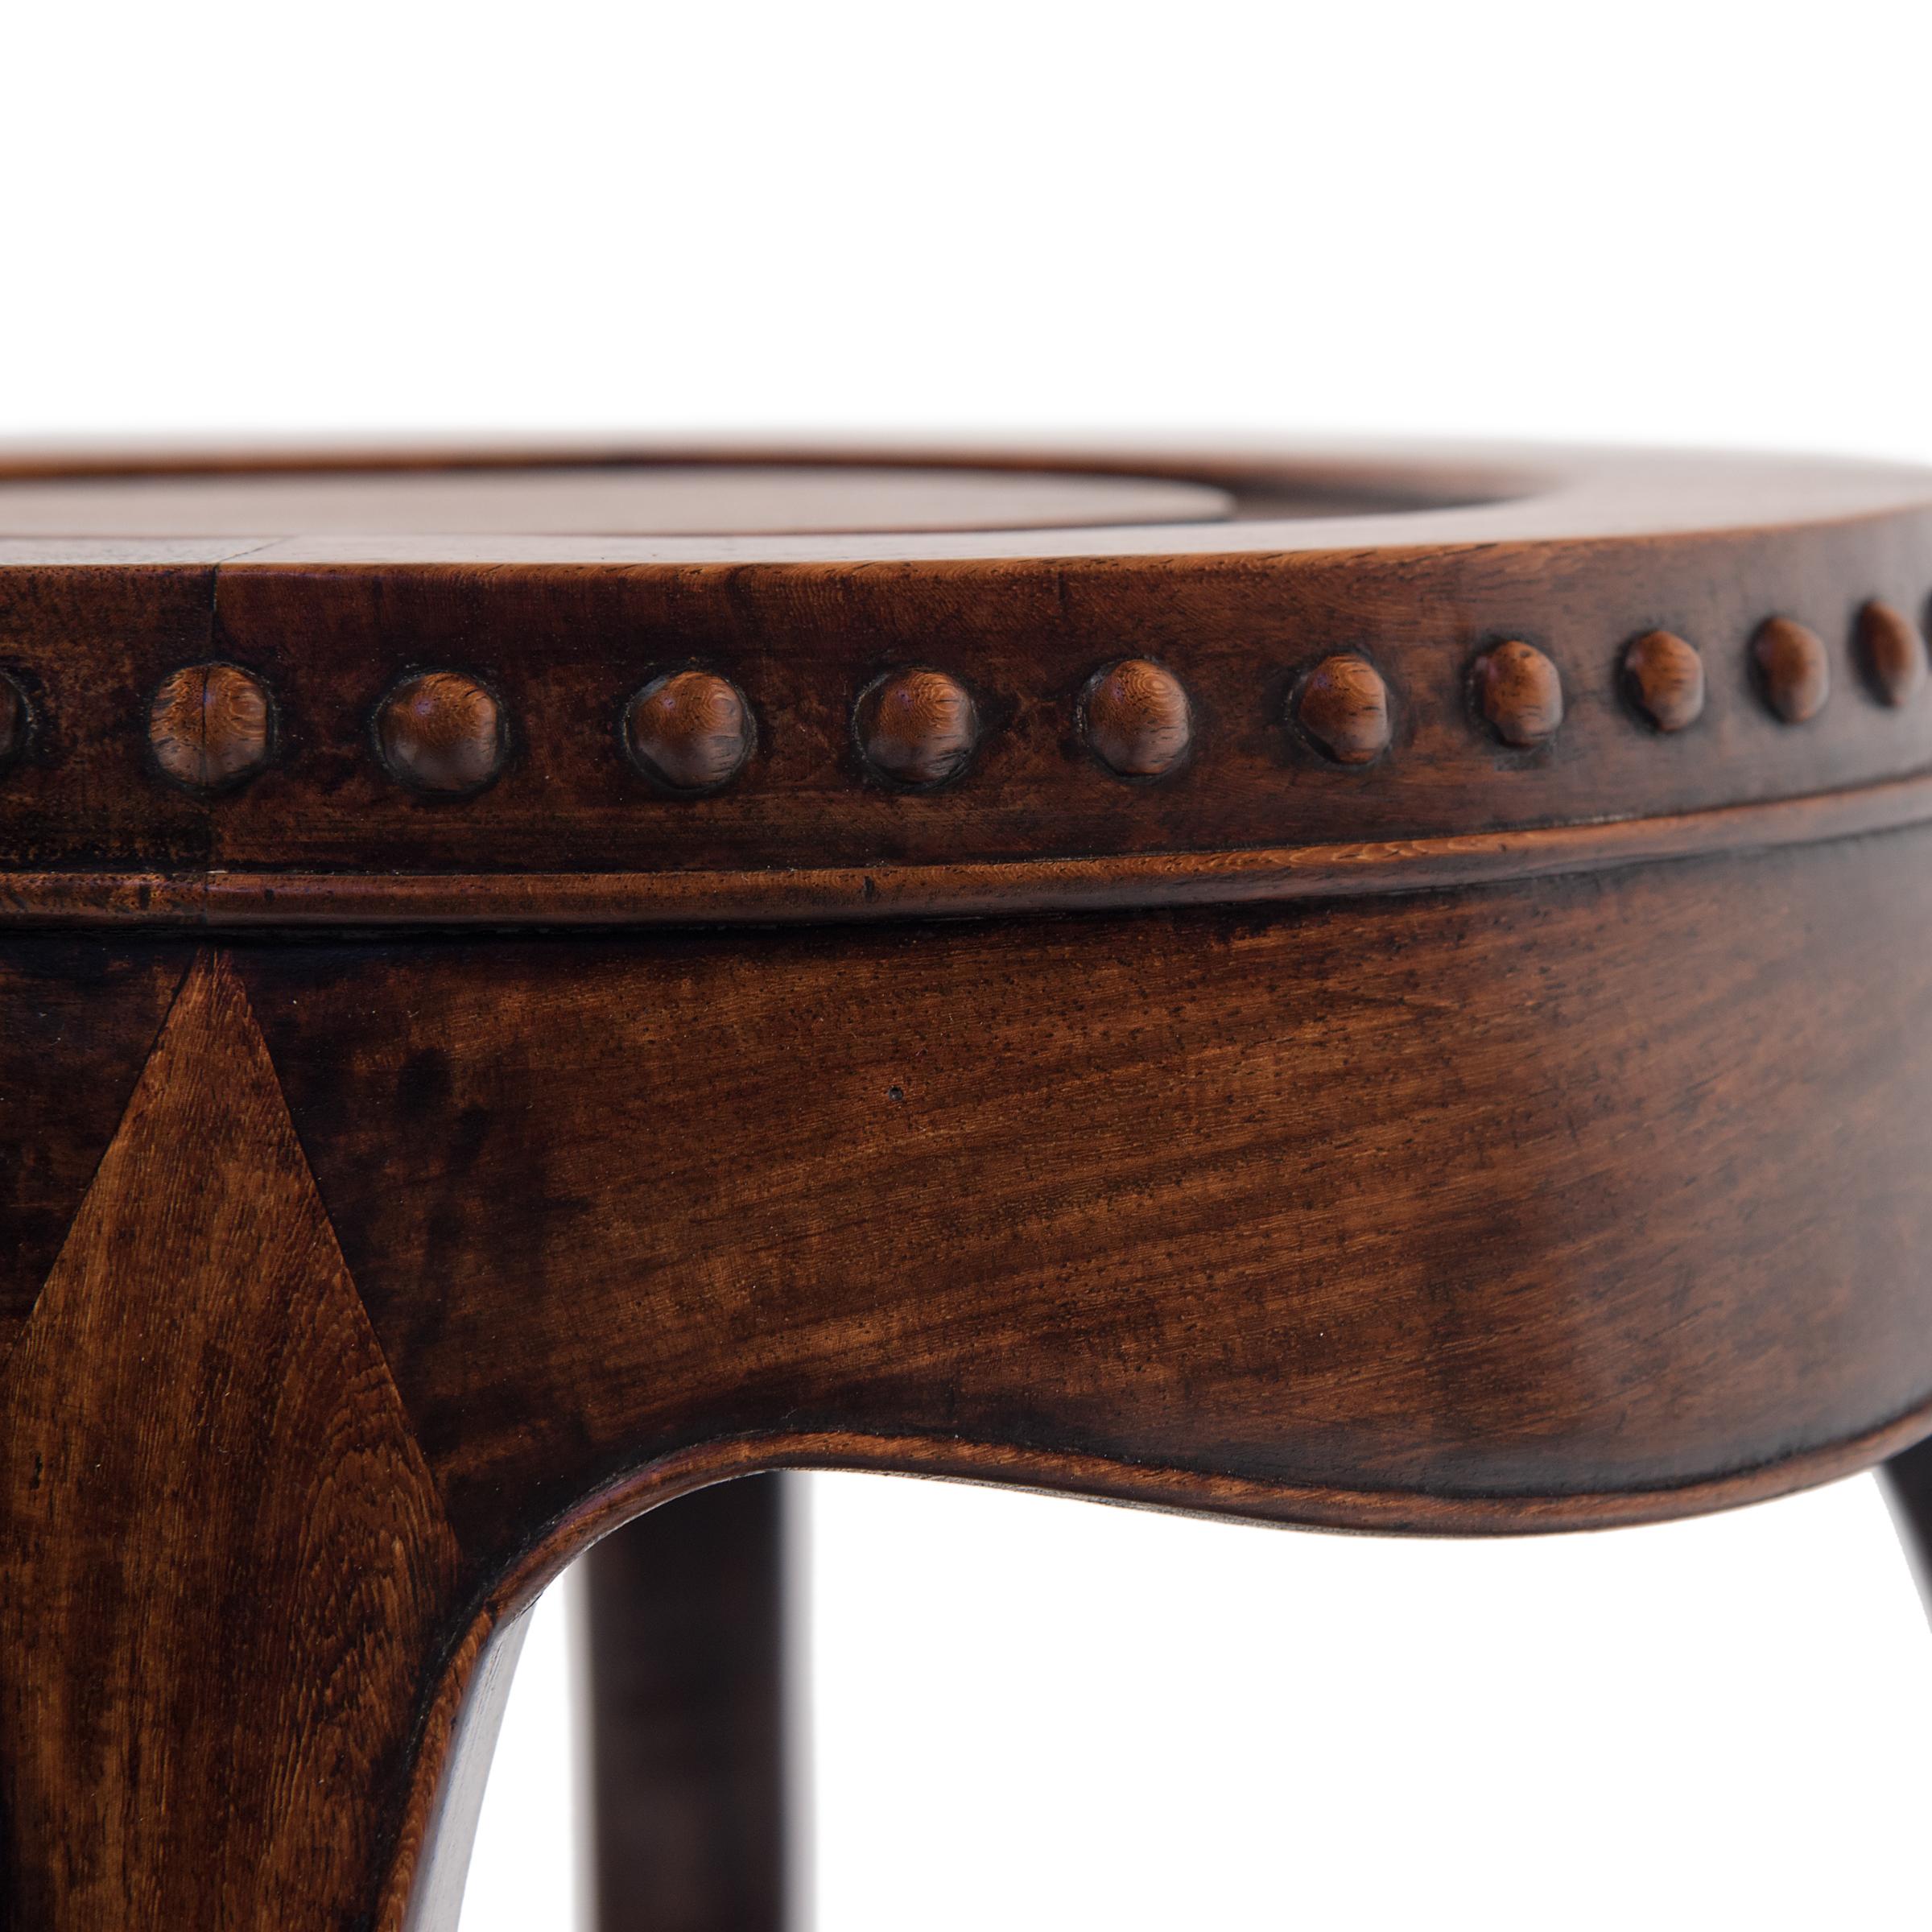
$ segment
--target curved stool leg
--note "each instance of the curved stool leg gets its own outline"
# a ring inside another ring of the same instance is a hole
[[[589,1659],[588,1695],[595,1924],[601,1932],[781,1932],[785,1922],[785,1730],[783,1715],[783,1544],[788,1480],[761,1475],[715,1485],[667,1504],[606,1538],[583,1557]]]
[[[440,1841],[456,1885],[463,1861],[461,1805],[427,1816],[412,1800],[411,1767],[423,1751],[423,1690],[441,1675],[459,1570],[456,1542],[303,1159],[244,993],[225,964],[204,957],[190,971],[0,1377],[0,1922],[25,1932],[337,1932],[398,1924],[404,1908],[390,1876]],[[467,1736],[485,1744],[484,1697],[469,1699]],[[476,1678],[502,1677],[514,1638]],[[420,1905],[413,1927],[443,1932]]]
[[[1928,1612],[1932,1618],[1932,1438],[1890,1459],[1880,1470],[1880,1482]]]

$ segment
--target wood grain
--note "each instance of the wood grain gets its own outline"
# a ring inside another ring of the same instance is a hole
[[[429,671],[408,676],[385,697],[376,710],[374,731],[382,762],[390,776],[408,791],[446,798],[469,797],[493,782],[501,770],[507,745],[508,721],[495,695],[475,678],[452,671]]]
[[[676,477],[621,451],[521,475],[506,456],[314,463],[1,462],[0,593],[0,1922],[36,1931],[451,1932],[489,1740],[533,1592],[604,1531],[671,1502],[595,1555],[606,1909],[690,1926],[775,1922],[780,1901],[776,1574],[767,1486],[705,1487],[780,1467],[911,1470],[1294,1523],[1474,1534],[1651,1520],[1773,1494],[1886,1458],[1913,1524],[1932,1415],[1932,1213],[1920,1132],[1932,1091],[1932,716],[1914,623],[1932,591],[1932,480],[1870,468],[1616,455],[1095,460],[1083,478],[1024,458],[961,459],[931,486],[949,502],[1192,505],[1195,522],[921,530],[906,472],[896,533],[834,528],[878,475]],[[588,509],[690,488],[657,535],[602,530]],[[263,693],[258,742],[206,701],[221,666]],[[738,535],[700,529],[699,499],[738,505]],[[260,542],[139,533],[151,529],[256,528]],[[744,520],[782,497],[796,514],[773,535]],[[231,521],[273,500],[299,528]],[[194,952],[170,924],[234,934]]]
[[[1702,716],[1706,700],[1706,680],[1702,656],[1694,645],[1670,632],[1654,630],[1633,641],[1624,658],[1624,679],[1633,706],[1659,732],[1674,733],[1687,729]]]
[[[13,943],[0,952],[0,1364],[23,1326],[118,1126],[188,963],[188,948],[167,943],[131,948],[77,936]]]
[[[1302,730],[1328,757],[1340,765],[1358,766],[1371,764],[1387,749],[1391,737],[1389,695],[1385,683],[1372,663],[1356,653],[1331,654],[1316,665],[1301,684],[1292,703],[1294,716]]]
[[[274,712],[270,696],[259,679],[238,666],[215,663],[184,667],[163,679],[151,704],[148,723],[150,748],[158,769],[166,778],[192,792],[216,792],[247,779],[265,762],[271,750]]]
[[[1186,759],[1192,741],[1192,712],[1183,684],[1162,666],[1146,659],[1129,658],[1104,669],[1089,683],[1082,698],[1081,728],[1090,749],[1108,769],[1125,778],[1158,778],[1176,770]]]
[[[592,1908],[589,1922],[606,1932],[781,1932],[786,1923],[786,1743],[783,1696],[785,1479],[769,1476],[716,1484],[683,1496],[596,1544],[583,1560],[588,1670],[585,1709],[591,1769]]]
[[[1478,658],[1472,671],[1472,688],[1477,708],[1500,741],[1517,749],[1536,747],[1554,737],[1563,724],[1566,708],[1561,674],[1549,656],[1532,644],[1510,639],[1488,649]]]
[[[1854,612],[1874,594],[1909,603],[1932,588],[1932,519],[1665,543],[1633,538],[1576,549],[1530,544],[1378,558],[1353,553],[1125,566],[1101,559],[862,570],[834,565],[630,570],[232,565],[221,573],[221,610],[231,648],[299,638],[301,663],[281,689],[307,729],[307,752],[225,805],[213,835],[222,869],[742,871],[1200,852],[1205,860],[1247,848],[1404,840],[1703,811],[1883,782],[1932,766],[1932,707],[1836,706],[1802,733],[1784,729],[1752,694],[1749,643],[1764,599],[1778,598],[1847,650]],[[396,659],[472,651],[521,724],[525,763],[460,813],[413,814],[363,755],[366,712]],[[734,683],[766,721],[756,771],[710,799],[655,804],[629,782],[606,721],[649,667],[640,640],[667,638]],[[924,797],[868,783],[848,747],[852,696],[878,675],[877,639],[904,639],[924,654],[935,611],[971,633],[970,653],[935,666],[970,681],[987,726],[967,782]],[[1075,731],[1080,691],[1132,639],[1187,687],[1199,745],[1176,782],[1123,787],[1094,762]],[[1533,760],[1491,741],[1463,698],[1464,668],[1483,634],[1542,635],[1564,676],[1565,717],[1558,737]],[[1306,745],[1288,722],[1288,700],[1305,667],[1369,638],[1397,724],[1388,751],[1364,774]],[[1670,628],[1706,654],[1707,697],[1698,731],[1662,737],[1633,720],[1620,687],[1624,644],[1645,627]]]
[[[751,873],[347,874],[228,873],[121,876],[68,873],[31,875],[31,892],[0,904],[14,926],[184,927],[291,931],[315,927],[611,928],[842,922],[873,918],[1294,902],[1513,881],[1719,855],[1787,849],[1922,824],[1932,819],[1932,780],[1922,777],[1806,798],[1664,817],[1418,840],[1103,859]]]
[[[626,708],[625,729],[627,748],[638,769],[666,791],[686,795],[716,791],[735,778],[752,752],[755,733],[752,714],[742,695],[726,678],[690,667],[655,677],[637,693]]]
[[[150,876],[499,874],[666,877],[1071,861],[1191,862],[1207,881],[1243,852],[1398,844],[1706,811],[1893,782],[1932,766],[1932,706],[1878,703],[1860,683],[1799,732],[1784,728],[1759,694],[1751,643],[1769,610],[1789,616],[1846,668],[1867,606],[1920,612],[1932,589],[1932,483],[1908,473],[1619,455],[1546,456],[1542,480],[1497,456],[1450,474],[1424,455],[1376,469],[1317,458],[1235,463],[1180,452],[1164,471],[1236,491],[1239,516],[1137,533],[1093,525],[1042,551],[1018,534],[858,542],[747,538],[645,549],[534,534],[412,550],[369,538],[266,545],[0,541],[0,667],[29,697],[37,724],[27,753],[0,779],[0,848],[14,877],[0,899],[29,916],[47,873],[99,873],[101,891]],[[147,695],[174,670],[217,658],[249,666],[277,696],[277,758],[240,795],[193,800],[155,781],[140,740]],[[436,801],[394,782],[370,729],[384,695],[427,666],[457,667],[489,688],[516,727],[516,755],[486,791]],[[758,723],[758,757],[729,785],[695,799],[640,784],[613,724],[633,694],[668,664],[702,666],[740,691]],[[934,791],[873,782],[852,729],[852,699],[890,668],[923,663],[969,686],[982,728],[968,780]],[[1096,673],[1129,656],[1158,663],[1187,690],[1195,742],[1185,765],[1158,784],[1121,785],[1082,736],[1081,696]],[[1339,764],[1290,720],[1290,700],[1313,666],[1351,652],[1371,658],[1388,691],[1390,743],[1366,769]],[[1559,675],[1564,721],[1532,755],[1497,741],[1466,689],[1470,664],[1499,638],[1531,642]],[[1658,732],[1630,702],[1624,663],[1630,640],[1664,631],[1703,663],[1705,701],[1695,731]],[[1269,494],[1341,484],[1385,502],[1379,514],[1270,521]],[[1462,491],[1477,507],[1392,511]],[[1188,548],[1180,534],[1212,530],[1220,547]]]
[[[918,666],[886,672],[861,694],[854,713],[854,731],[864,761],[871,771],[891,784],[910,789],[932,790],[960,778],[971,763],[980,741],[981,721],[970,692],[959,679],[942,670]]]
[[[1788,724],[1804,724],[1816,718],[1827,705],[1831,687],[1830,656],[1823,641],[1815,632],[1795,620],[1781,616],[1768,619],[1753,636],[1752,652],[1765,704],[1781,721]]]
[[[31,734],[33,720],[31,703],[16,680],[0,672],[0,773],[3,773],[26,749]]]
[[[130,1926],[352,1928],[366,1920],[384,1872],[386,1828],[457,1560],[435,1492],[316,1197],[238,982],[216,960],[198,965],[184,988],[0,1384],[0,1584],[7,1662],[0,1683],[0,1749],[6,1773],[6,1922],[58,1932],[123,1932]]]
[[[1871,688],[1885,703],[1897,708],[1913,702],[1926,684],[1928,676],[1926,642],[1915,625],[1895,607],[1875,599],[1859,613],[1856,633],[1857,655]]]
[[[0,848],[7,867],[206,865],[212,849],[206,803],[155,778],[149,763],[148,711],[154,691],[172,671],[213,657],[215,563],[205,555],[192,561],[144,564],[137,569],[109,563],[0,568],[0,666],[27,699],[35,721],[32,735],[0,779]]]
[[[894,929],[250,952],[242,967],[351,1263],[466,1552],[510,1563],[520,1510],[547,1521],[701,1446],[782,1438],[781,1463],[872,1439],[964,1468],[972,1445],[1029,1472],[1062,1455],[1112,1468],[1117,1489],[1209,1500],[1221,1478],[1246,1483],[1241,1508],[1305,1519],[1485,1529],[1670,1513],[1677,1489],[1792,1482],[1932,1396],[1932,1325],[1915,1254],[1932,1229],[1905,1119],[1925,1102],[1924,831],[1778,855],[1321,908]]]

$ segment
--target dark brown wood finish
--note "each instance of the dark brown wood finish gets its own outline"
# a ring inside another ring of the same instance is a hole
[[[491,783],[502,770],[508,741],[508,722],[496,696],[476,679],[457,671],[436,669],[409,675],[382,700],[375,712],[374,732],[382,764],[398,785],[428,797],[454,799],[470,796]]]
[[[78,936],[45,945],[0,952],[0,1368],[41,1290],[127,1104],[185,969],[188,955],[178,946],[130,950]]]
[[[1322,751],[1340,765],[1370,765],[1388,749],[1391,733],[1387,686],[1372,663],[1358,654],[1344,653],[1325,658],[1312,670],[1295,696],[1293,709],[1300,728]]]
[[[652,1513],[596,1544],[583,1561],[589,1671],[585,1686],[591,1775],[592,1922],[605,1932],[782,1932],[786,1922],[786,1726],[784,1704],[786,1479],[765,1475],[712,1486]]]
[[[1752,650],[1765,703],[1781,721],[1790,725],[1809,723],[1823,710],[1831,692],[1831,656],[1821,638],[1804,625],[1782,616],[1769,618],[1754,636]]]
[[[639,770],[668,792],[687,795],[715,791],[733,780],[752,752],[755,734],[752,716],[742,694],[727,679],[700,669],[683,669],[655,677],[635,695],[626,710],[625,725],[627,747]]]
[[[865,769],[887,783],[909,790],[931,791],[958,778],[966,771],[979,745],[982,722],[971,693],[960,680],[944,671],[923,666],[886,672],[866,687],[854,708],[854,733]]]
[[[150,744],[156,768],[167,778],[190,791],[211,793],[246,781],[267,760],[271,745],[274,709],[260,679],[235,666],[217,663],[184,667],[163,679],[151,704],[148,726]]]
[[[1535,748],[1554,738],[1563,723],[1565,708],[1561,673],[1548,655],[1532,644],[1510,638],[1484,651],[1477,659],[1472,675],[1472,694],[1476,707],[1499,741],[1518,750]]]
[[[1861,666],[1873,691],[1886,704],[1897,707],[1909,704],[1917,696],[1927,679],[1926,642],[1915,624],[1893,606],[1876,600],[1865,606],[1859,615],[1857,638]]]
[[[1881,1480],[1929,1618],[1932,1618],[1932,1439],[1928,1439],[1893,1457],[1880,1467]]]
[[[1172,861],[1212,879],[1246,853],[1393,845],[1676,816],[1897,781],[1932,764],[1932,704],[1883,704],[1849,671],[1860,613],[1875,601],[1916,615],[1932,593],[1932,490],[1913,473],[1655,458],[1504,456],[1444,464],[1200,461],[1191,479],[1224,492],[1233,515],[1007,535],[564,535],[533,508],[530,536],[6,537],[6,487],[0,481],[0,668],[18,679],[38,722],[27,757],[0,780],[1,899],[25,916],[93,916],[118,883],[167,917],[196,890],[270,892],[284,879],[337,881],[341,918],[378,917],[369,881],[407,876],[604,877],[613,921],[651,918],[691,879],[713,915],[768,919],[774,883],[793,873],[1116,861],[1122,902],[1139,902],[1134,868]],[[277,708],[275,759],[238,791],[197,801],[155,780],[138,724],[153,691],[184,664],[228,662],[260,678]],[[648,679],[689,665],[735,685],[753,716],[758,755],[729,785],[694,799],[640,781],[612,722]],[[497,779],[456,810],[383,757],[371,717],[386,694],[427,670],[459,673],[494,696],[510,741]],[[1160,783],[1123,786],[1082,737],[1081,697],[1096,674],[1133,654],[1158,662],[1187,693],[1191,737],[1186,768]],[[926,669],[970,692],[977,731],[964,771],[956,700],[931,761],[910,750],[910,782],[875,782],[853,705],[885,676]],[[1369,765],[1340,764],[1291,720],[1288,700],[1324,658],[1364,654],[1388,689],[1392,741]],[[1471,665],[1505,642],[1535,651],[1557,673],[1563,724],[1531,753],[1501,740],[1468,692]],[[1657,733],[1636,715],[1622,686],[1629,641],[1661,629],[1699,652],[1707,691],[1696,731]],[[1852,689],[1798,731],[1767,705],[1751,642],[1774,616],[1806,627]],[[1354,516],[1276,514],[1341,489],[1440,506]],[[943,910],[956,902],[935,877],[894,909]],[[519,502],[543,506],[543,472],[517,480]],[[97,881],[91,907],[71,880],[76,871]]]
[[[657,538],[572,525],[582,505],[679,501],[630,462],[573,465],[522,538],[475,532],[545,485],[496,467],[402,465],[358,538],[353,474],[291,478],[249,535],[246,468],[207,470],[224,494],[129,475],[0,498],[43,534],[0,539],[0,667],[21,697],[0,832],[0,1922],[59,1932],[194,1924],[284,1932],[449,1932],[483,1762],[525,1608],[558,1568],[647,1506],[701,1490],[597,1557],[608,1893],[703,1925],[776,1913],[774,1547],[746,1474],[824,1465],[929,1472],[1295,1523],[1476,1534],[1649,1520],[1772,1494],[1901,1454],[1932,1430],[1932,1203],[1921,1172],[1932,1060],[1932,712],[1912,650],[1932,580],[1932,482],[1893,473],[1493,456],[1414,466],[1216,463],[1024,480],[966,466],[976,502],[1161,503],[1166,523],[943,532],[835,534],[820,484],[712,478]],[[207,701],[216,669],[263,694],[261,756],[232,762],[236,708]],[[728,507],[791,534],[708,535],[689,522]],[[470,535],[423,530],[424,503],[464,508]],[[95,530],[46,530],[83,503]],[[322,521],[278,537],[292,502]]]
[[[69,865],[103,873],[155,866],[199,874],[212,860],[212,818],[208,802],[159,779],[152,766],[148,726],[153,696],[164,679],[182,667],[211,658],[216,562],[237,545],[176,545],[172,559],[160,560],[144,545],[138,563],[124,566],[110,557],[52,568],[10,567],[0,543],[0,670],[20,696],[31,724],[0,780],[0,844],[9,870]]]
[[[1695,646],[1668,631],[1653,630],[1633,641],[1624,654],[1625,684],[1632,703],[1641,715],[1659,731],[1674,733],[1687,729],[1702,716],[1706,699],[1706,680],[1702,656]]]
[[[1192,739],[1191,708],[1183,684],[1163,667],[1146,658],[1129,658],[1096,673],[1083,696],[1081,729],[1090,749],[1107,768],[1122,778],[1159,778],[1179,769],[1186,759]]]
[[[23,691],[14,679],[0,672],[0,772],[3,772],[25,750],[32,732],[33,720],[31,708]]]
[[[1497,1527],[1670,1514],[1675,1488],[1765,1472],[1918,1412],[1932,1393],[1932,1327],[1913,1251],[1922,1233],[1916,1146],[1892,1127],[1926,1075],[1901,1014],[1931,995],[1916,876],[1932,832],[1840,847],[1293,913],[1213,913],[809,935],[255,950],[238,956],[324,1198],[464,1544],[514,1558],[504,1498],[530,1487],[547,1518],[657,1458],[777,1435],[789,1448],[877,1435],[963,1469],[975,1448],[1117,1461],[1116,1482],[1245,1480],[1257,1509],[1372,1526]]]
[[[0,1764],[5,1765],[7,1923],[25,1926],[353,1925],[374,1909],[388,1861],[419,1688],[432,1676],[459,1562],[440,1506],[316,1194],[241,987],[225,961],[209,958],[192,969],[6,1368],[0,1423],[0,1512],[6,1665],[0,1678]]]

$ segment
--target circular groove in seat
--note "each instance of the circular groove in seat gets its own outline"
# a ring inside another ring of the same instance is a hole
[[[1232,514],[1232,496],[1212,484],[1128,476],[947,469],[673,464],[385,473],[365,471],[0,480],[0,535],[72,537],[750,536],[822,533],[894,533],[1213,522]]]

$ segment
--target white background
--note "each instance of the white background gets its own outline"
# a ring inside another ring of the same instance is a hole
[[[1412,431],[1811,447],[1932,459],[1931,9],[1909,5],[1672,5],[964,6],[82,6],[0,14],[0,433],[15,437],[589,430]],[[1932,1648],[1869,1481],[1707,1523],[1509,1546],[1387,1544],[1249,1530],[931,1485],[837,1477],[813,1484],[817,1901],[824,1932],[1082,1926],[1786,1926],[1922,1922]],[[561,1926],[569,1874],[565,1621],[554,1600],[539,1614],[485,1818],[464,1932]]]

